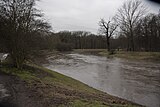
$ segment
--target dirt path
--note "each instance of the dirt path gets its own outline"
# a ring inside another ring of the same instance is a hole
[[[12,96],[11,93],[12,93],[8,86],[10,84],[8,84],[10,80],[10,77],[4,74],[0,73],[0,107],[11,107],[9,106],[14,107],[14,104],[11,103]]]
[[[31,95],[31,90],[28,89],[25,85],[24,81],[22,81],[17,78],[16,77],[7,75],[0,72],[0,107],[36,107],[38,105],[36,101],[32,95],[31,97],[32,93]]]

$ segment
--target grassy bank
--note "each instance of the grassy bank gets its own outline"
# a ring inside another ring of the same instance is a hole
[[[160,61],[160,52],[127,52],[121,51],[123,52],[116,52],[118,53],[114,55],[117,57],[118,57],[130,59],[134,59],[145,60],[156,61]]]
[[[156,61],[160,61],[160,52],[135,52],[119,51],[115,51],[114,54],[112,54],[108,52],[106,51],[108,50],[102,49],[78,49],[73,51],[78,53],[85,54],[94,54],[103,56],[112,57],[116,57],[128,59],[143,60]]]
[[[8,75],[10,75],[19,79],[22,81],[24,81],[23,84],[19,84],[23,87],[26,86],[26,90],[30,92],[29,96],[30,100],[32,97],[37,101],[39,105],[36,106],[42,105],[40,106],[44,107],[134,107],[139,106],[130,102],[111,96],[107,94],[94,89],[78,81],[71,78],[52,71],[38,66],[32,65],[26,66],[24,70],[19,70],[10,66],[4,66],[0,68],[0,71]]]
[[[83,54],[94,54],[99,55],[99,53],[104,52],[102,53],[107,53],[106,49],[76,49],[74,50],[73,51],[73,52]]]

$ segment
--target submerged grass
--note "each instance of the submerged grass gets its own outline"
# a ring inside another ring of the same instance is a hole
[[[12,75],[17,77],[26,82],[26,83],[30,89],[35,90],[32,92],[36,92],[36,95],[38,95],[42,97],[41,102],[47,103],[49,106],[50,107],[134,107],[135,104],[109,95],[105,93],[101,92],[86,85],[78,81],[71,78],[45,68],[34,65],[30,65],[28,66],[27,66],[22,70],[17,69],[17,68],[6,66],[2,66],[0,69],[0,71],[9,75]]]

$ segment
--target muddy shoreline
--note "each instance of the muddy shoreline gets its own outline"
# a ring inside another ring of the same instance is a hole
[[[37,107],[35,106],[43,107],[39,105],[38,102],[39,99],[36,99],[34,91],[33,91],[29,88],[28,87],[25,81],[22,80],[15,76],[10,75],[3,73],[0,71],[0,84],[3,84],[4,86],[3,88],[8,91],[6,92],[8,95],[8,96],[1,98],[0,103],[0,107]]]
[[[103,101],[105,106],[106,104],[107,103],[113,104],[117,104],[126,105],[131,104],[136,106],[136,104],[133,103],[119,98],[108,95],[104,93],[94,94],[85,93],[72,90],[72,91],[64,88],[62,87],[49,85],[49,84],[46,86],[45,87],[39,84],[39,82],[35,82],[34,84],[34,88],[33,86],[28,86],[28,83],[27,83],[19,78],[15,77],[17,76],[12,76],[4,73],[0,73],[0,84],[3,84],[5,89],[6,89],[9,96],[8,96],[4,98],[0,101],[0,107],[48,107],[52,105],[53,107],[57,107],[62,104],[66,105],[66,107],[70,107],[71,106],[67,106],[68,102],[69,102],[75,99],[84,98],[88,100]],[[58,96],[55,96],[51,98],[46,96],[49,91],[49,94],[52,90],[53,91],[60,94],[64,94],[68,96],[68,95],[72,98],[62,98]],[[136,107],[141,107],[139,106],[137,105],[138,106]]]
[[[33,75],[30,77],[34,76],[35,80],[32,81],[28,83],[28,79],[26,80],[22,79],[25,77],[17,77],[16,75],[12,75],[7,73],[2,73],[0,69],[0,84],[3,84],[4,86],[8,91],[9,96],[0,101],[0,107],[46,107],[50,106],[57,107],[62,104],[66,106],[66,107],[70,107],[69,102],[73,102],[76,98],[78,100],[82,99],[86,102],[89,102],[89,104],[94,101],[98,101],[103,102],[102,105],[110,105],[119,104],[123,107],[122,105],[133,105],[138,107],[142,107],[139,105],[126,100],[116,97],[112,96],[102,92],[97,91],[92,93],[85,92],[86,89],[84,89],[84,92],[79,90],[78,91],[77,84],[76,82],[76,88],[70,87],[72,83],[68,85],[64,84],[65,81],[59,80],[63,82],[61,83],[58,79],[58,83],[53,81],[52,83],[50,80],[43,80],[43,78],[55,78],[55,76],[49,73],[47,73],[42,70],[30,66],[29,70],[29,74]],[[35,57],[34,61],[33,62],[40,66],[45,63],[49,63],[48,62],[46,58],[53,55],[55,59],[62,57],[60,58],[66,57],[59,53],[54,52],[50,52],[52,53],[44,53],[39,56]],[[71,80],[74,82],[77,80]],[[57,78],[60,79],[64,79],[62,78]],[[11,72],[13,72],[11,68]],[[28,75],[28,72],[27,74],[24,75]],[[68,76],[67,79],[68,81]],[[69,80],[70,82],[70,77]]]

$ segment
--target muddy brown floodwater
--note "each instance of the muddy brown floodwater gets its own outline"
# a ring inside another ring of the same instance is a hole
[[[160,107],[160,63],[143,61],[131,61],[123,59],[117,58],[109,58],[98,56],[91,55],[73,54],[64,54],[66,57],[55,59],[51,56],[47,58],[49,61],[49,63],[44,65],[46,67],[50,69],[78,80],[92,87],[105,92],[112,95],[117,96],[124,99],[149,107]]]

